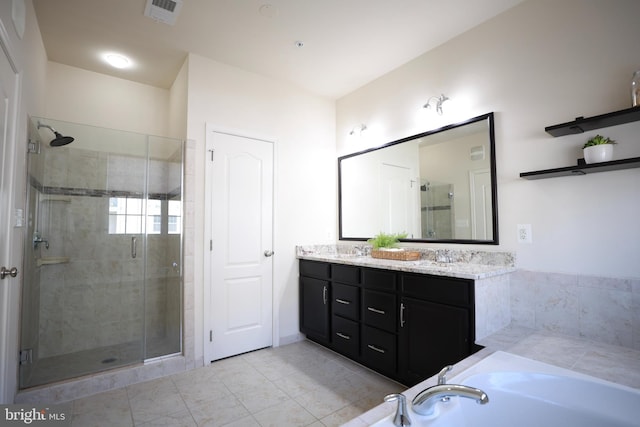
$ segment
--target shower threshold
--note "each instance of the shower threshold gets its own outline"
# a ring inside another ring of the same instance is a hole
[[[72,353],[42,358],[35,361],[31,367],[30,376],[22,379],[21,390],[54,383],[126,366],[144,363],[140,341],[131,342],[80,351]]]

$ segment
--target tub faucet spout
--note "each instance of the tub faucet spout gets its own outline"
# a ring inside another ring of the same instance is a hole
[[[422,415],[433,415],[435,408],[435,404],[446,398],[457,396],[473,399],[480,404],[485,404],[489,402],[489,398],[485,392],[479,389],[463,385],[449,384],[441,384],[427,388],[420,393],[412,400],[412,407],[415,412]]]

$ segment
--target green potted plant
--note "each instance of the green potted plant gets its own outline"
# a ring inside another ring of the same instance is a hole
[[[407,233],[389,234],[381,232],[366,242],[373,246],[373,250],[382,250],[386,249],[397,248],[399,240],[407,237]]]
[[[609,161],[613,158],[613,146],[616,142],[608,137],[604,137],[600,135],[591,138],[584,144],[583,149],[584,159],[587,164]]]

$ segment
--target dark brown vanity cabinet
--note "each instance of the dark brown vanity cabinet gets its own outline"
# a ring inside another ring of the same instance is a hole
[[[474,285],[472,280],[408,273],[382,269],[300,260],[300,330],[310,338],[366,366],[407,385],[413,385],[433,375],[446,365],[455,363],[473,353],[475,332],[474,315]]]
[[[400,303],[401,314],[399,340],[399,370],[402,382],[411,386],[435,374],[446,365],[453,364],[474,352],[475,323],[473,281],[468,280],[416,274],[403,273],[400,280],[402,296]]]

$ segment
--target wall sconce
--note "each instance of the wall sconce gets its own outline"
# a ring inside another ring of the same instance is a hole
[[[429,109],[432,105],[432,100],[435,105],[435,109],[438,114],[441,115],[443,114],[442,104],[446,101],[450,99],[443,94],[442,93],[440,97],[432,96],[423,107],[423,108]]]
[[[353,136],[356,132],[357,130],[360,134],[361,133],[367,129],[367,127],[365,124],[361,124],[361,125],[354,127],[349,133],[350,136]]]

